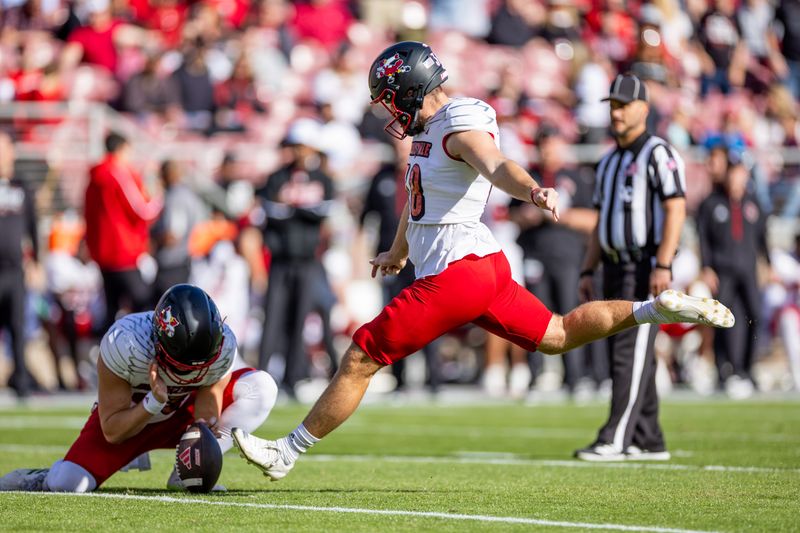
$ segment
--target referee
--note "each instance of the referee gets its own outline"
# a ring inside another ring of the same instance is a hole
[[[646,86],[635,75],[625,74],[616,76],[606,100],[610,101],[611,128],[617,144],[600,162],[597,168],[594,201],[599,217],[583,262],[579,290],[584,301],[593,299],[592,277],[601,259],[603,264],[603,297],[608,299],[645,300],[667,289],[671,281],[671,263],[676,251],[685,217],[685,181],[683,160],[663,139],[647,133],[648,98]],[[575,456],[586,461],[666,460],[670,458],[658,420],[658,401],[655,382],[656,363],[653,346],[657,328],[648,323],[609,338],[609,353],[613,384],[610,415],[594,443],[575,452]]]

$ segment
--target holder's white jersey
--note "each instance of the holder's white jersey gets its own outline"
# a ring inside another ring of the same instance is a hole
[[[139,402],[150,389],[149,374],[149,366],[155,355],[155,347],[152,332],[152,311],[130,314],[116,321],[109,329],[101,341],[100,354],[105,365],[111,372],[128,382],[132,388],[132,406]],[[200,382],[190,385],[181,385],[174,382],[163,371],[159,374],[167,386],[169,399],[161,413],[152,417],[149,423],[159,422],[168,418],[191,397],[191,393],[199,388],[215,383],[237,368],[246,366],[238,355],[236,338],[230,328],[224,323],[223,328],[224,340],[220,357],[212,364],[207,373]]]
[[[484,131],[493,136],[495,144],[499,146],[499,133],[495,111],[483,101],[472,98],[455,98],[441,108],[427,123],[425,131],[417,135],[413,139],[405,181],[408,194],[409,224],[406,235],[409,245],[409,258],[415,265],[417,278],[440,273],[452,262],[471,254],[483,256],[500,251],[500,247],[487,227],[480,222],[492,186],[490,182],[462,159],[452,157],[446,150],[447,137],[451,134],[470,130]]]

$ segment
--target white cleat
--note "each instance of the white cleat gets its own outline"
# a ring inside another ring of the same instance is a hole
[[[49,471],[49,469],[18,469],[11,472],[0,478],[0,491],[47,491],[44,485],[45,479]]]
[[[691,296],[675,290],[670,289],[659,294],[655,301],[656,309],[672,323],[696,323],[721,328],[732,328],[736,320],[732,311],[715,299]]]
[[[167,481],[166,486],[167,490],[180,491],[187,491],[187,490],[179,476],[175,467],[173,469]],[[210,490],[213,492],[227,492],[227,489],[223,485],[217,484]]]
[[[283,479],[294,466],[294,460],[286,460],[280,450],[276,441],[262,439],[253,436],[239,428],[233,428],[231,433],[234,443],[239,450],[242,458],[262,471],[264,475],[275,481]]]

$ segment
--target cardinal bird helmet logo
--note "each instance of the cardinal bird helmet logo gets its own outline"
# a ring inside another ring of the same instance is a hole
[[[171,305],[162,310],[157,318],[159,328],[169,337],[173,337],[175,333],[175,328],[181,324],[178,319],[173,316],[171,312]]]
[[[394,83],[394,77],[396,74],[410,71],[410,66],[404,65],[404,61],[400,58],[398,53],[395,53],[394,55],[381,60],[381,61],[376,70],[376,77],[379,79],[387,77],[389,83]]]

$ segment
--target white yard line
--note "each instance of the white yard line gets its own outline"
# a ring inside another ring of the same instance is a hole
[[[425,518],[493,523],[521,524],[582,529],[628,531],[641,531],[661,533],[710,533],[694,530],[649,526],[599,523],[557,521],[532,518],[434,512],[338,507],[332,507],[234,502],[162,496],[147,496],[101,493],[73,494],[41,492],[28,493],[8,492],[0,494],[23,494],[33,496],[77,497],[148,501],[175,504],[205,505],[270,510],[281,510],[334,513]]]
[[[747,466],[705,465],[647,462],[586,462],[574,460],[551,460],[522,458],[510,453],[490,452],[458,452],[450,456],[413,456],[345,454],[341,455],[323,454],[313,454],[303,457],[303,462],[343,462],[356,463],[377,462],[400,463],[513,466],[592,469],[596,468],[712,472],[787,474],[800,474],[800,468],[786,468]],[[0,444],[0,452],[6,453],[51,454],[64,454],[69,446],[10,444]],[[161,454],[174,454],[172,450],[156,450],[150,453]]]

